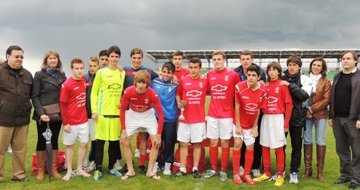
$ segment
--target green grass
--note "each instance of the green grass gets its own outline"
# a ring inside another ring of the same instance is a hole
[[[275,188],[272,182],[265,182],[252,187],[245,184],[236,187],[231,180],[222,183],[218,178],[206,179],[195,179],[190,175],[184,177],[178,178],[163,176],[161,181],[156,181],[148,179],[144,176],[138,175],[126,181],[123,181],[116,177],[105,174],[103,179],[100,181],[95,181],[91,178],[86,178],[76,177],[67,182],[59,180],[53,180],[50,184],[48,180],[42,181],[37,181],[35,176],[30,176],[31,172],[31,154],[34,152],[36,143],[36,125],[32,122],[29,129],[28,142],[27,161],[26,166],[30,181],[25,183],[14,182],[10,181],[11,173],[11,155],[7,153],[5,168],[5,181],[1,182],[0,189],[169,189],[173,190],[180,189],[249,189],[330,189],[344,189],[348,187],[345,185],[333,185],[333,181],[337,179],[339,175],[339,162],[335,150],[335,143],[331,128],[327,128],[327,151],[325,165],[325,182],[318,182],[314,177],[305,179],[300,177],[298,185],[290,184],[288,182],[288,175],[287,175],[285,184],[280,188]],[[289,166],[290,159],[290,146],[287,149],[287,166]],[[272,164],[274,171],[275,169],[274,154],[272,150]],[[107,155],[105,155],[104,162],[104,166],[107,166]],[[303,173],[304,170],[302,162],[302,166],[299,174]],[[231,174],[231,162],[229,165],[229,170],[228,174]],[[64,148],[60,138],[59,143],[62,149]],[[316,166],[315,160],[312,165]],[[106,169],[103,173],[107,173]],[[316,172],[314,169],[314,173],[316,176]]]

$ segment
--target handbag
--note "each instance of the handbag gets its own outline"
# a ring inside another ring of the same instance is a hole
[[[46,115],[48,115],[50,119],[50,123],[54,123],[61,122],[61,117],[60,112],[59,103],[56,103],[54,104],[43,106],[42,107]]]

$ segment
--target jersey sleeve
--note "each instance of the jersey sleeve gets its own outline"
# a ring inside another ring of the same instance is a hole
[[[160,134],[161,136],[162,132],[164,123],[164,114],[162,110],[162,108],[159,97],[158,96],[155,91],[153,91],[152,98],[153,106],[155,109],[158,115],[158,125],[157,134]]]
[[[239,84],[236,84],[235,87],[235,101],[236,103],[240,103],[240,88]]]

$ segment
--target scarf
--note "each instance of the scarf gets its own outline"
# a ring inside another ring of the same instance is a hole
[[[315,93],[316,91],[316,87],[318,82],[321,78],[322,76],[321,74],[315,75],[311,73],[310,74],[310,78],[312,81],[312,92]]]
[[[58,78],[60,74],[60,70],[56,68],[57,69],[52,69],[48,67],[46,69],[47,74],[53,78],[55,79],[59,79]]]

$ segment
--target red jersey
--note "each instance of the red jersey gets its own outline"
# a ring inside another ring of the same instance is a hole
[[[277,80],[268,82],[267,85],[267,93],[266,100],[263,105],[263,109],[262,110],[264,114],[285,114],[285,128],[287,128],[291,115],[293,104],[293,103],[289,90],[287,86],[280,86],[281,79],[277,79]]]
[[[237,73],[231,70],[225,69],[220,71],[212,70],[207,73],[208,89],[211,95],[209,110],[208,115],[215,118],[233,118],[234,112],[234,103],[235,85],[241,81]]]
[[[257,116],[256,114],[260,109],[266,96],[266,88],[262,85],[259,83],[256,84],[260,87],[254,90],[248,87],[247,81],[241,81],[243,82],[239,82],[236,86],[235,95],[235,101],[240,104],[240,124],[243,129],[251,129],[254,125]]]
[[[190,71],[188,69],[184,68],[180,68],[180,70],[176,70],[175,69],[174,74],[180,82],[181,79],[182,81],[182,77],[183,78],[190,74]]]
[[[121,104],[120,113],[121,125],[123,130],[125,130],[125,116],[125,112],[127,107],[128,107],[134,111],[139,112],[144,112],[154,107],[158,115],[158,134],[161,134],[162,132],[163,125],[164,121],[164,116],[159,98],[157,94],[153,89],[149,88],[147,88],[146,92],[143,94],[138,94],[136,91],[136,87],[134,86],[129,86],[124,92],[120,102]]]
[[[189,124],[194,123],[205,122],[205,101],[207,89],[207,79],[204,77],[200,76],[200,78],[196,79],[191,78],[190,76],[187,76],[180,80],[177,91],[177,96],[179,96],[181,100],[185,100],[186,102],[184,111],[183,116],[184,114],[185,119],[181,121],[181,122]]]
[[[84,76],[81,80],[75,80],[75,79],[71,77],[71,78],[67,79],[62,85],[60,96],[60,109],[63,126],[68,124],[72,125],[76,125],[84,123],[88,121],[87,115],[86,104],[86,85],[85,87],[86,81]]]

